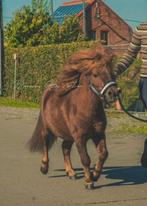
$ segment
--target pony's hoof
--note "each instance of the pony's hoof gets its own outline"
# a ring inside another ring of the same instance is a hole
[[[89,190],[93,190],[94,188],[94,183],[86,183],[85,185],[85,189]]]
[[[96,182],[99,178],[101,174],[101,172],[96,170],[94,170],[92,176],[93,181]]]
[[[99,178],[99,176],[93,176],[93,181],[96,182]]]
[[[42,174],[46,175],[48,172],[48,164],[49,166],[48,161],[43,161],[42,159],[42,164],[40,170]]]
[[[70,180],[76,180],[77,179],[77,175],[73,175],[75,176],[68,176]]]
[[[78,175],[74,173],[73,175],[69,175],[69,174],[68,170],[66,173],[67,177],[71,180],[76,180],[77,176]]]
[[[48,167],[45,167],[41,166],[40,170],[42,174],[46,175],[48,172]]]

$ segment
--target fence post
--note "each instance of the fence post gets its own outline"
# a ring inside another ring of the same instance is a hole
[[[15,54],[13,55],[14,61],[14,79],[13,92],[13,99],[16,99],[16,82],[17,68],[17,55]]]

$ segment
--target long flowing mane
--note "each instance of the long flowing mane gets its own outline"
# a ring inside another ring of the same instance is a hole
[[[59,86],[59,92],[61,95],[66,93],[70,91],[74,88],[79,84],[80,75],[83,73],[89,73],[96,67],[100,69],[100,64],[103,62],[107,62],[112,60],[112,52],[110,52],[110,49],[99,46],[100,47],[93,48],[83,49],[75,53],[71,56],[69,58],[65,64],[64,65],[60,73],[57,78],[57,83]]]

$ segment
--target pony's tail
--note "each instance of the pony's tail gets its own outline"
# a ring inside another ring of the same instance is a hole
[[[28,141],[27,146],[31,152],[43,152],[43,148],[45,143],[46,143],[49,149],[50,149],[53,144],[55,140],[54,136],[49,132],[45,129],[42,118],[41,114],[40,112],[39,116],[36,126],[36,127],[30,140]]]

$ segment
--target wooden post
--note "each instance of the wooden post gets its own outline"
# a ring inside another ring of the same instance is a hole
[[[13,55],[14,61],[14,80],[13,91],[13,95],[14,101],[16,98],[16,85],[17,81],[16,83],[17,71],[17,55],[15,54]]]

